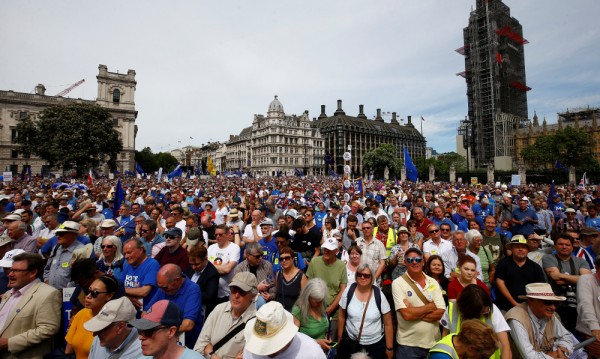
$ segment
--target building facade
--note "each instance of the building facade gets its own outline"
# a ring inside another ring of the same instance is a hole
[[[556,124],[548,124],[545,117],[540,125],[537,115],[534,113],[533,122],[523,128],[517,129],[515,139],[517,157],[518,161],[522,161],[521,151],[530,144],[534,144],[539,136],[546,135],[552,135],[558,130],[568,127],[583,130],[589,134],[592,140],[592,146],[591,151],[595,159],[600,162],[600,129],[598,122],[600,115],[600,108],[587,108],[585,109],[577,109],[558,114],[558,120]],[[563,165],[569,166],[568,162]]]
[[[318,130],[324,143],[324,155],[331,159],[327,165],[326,174],[330,174],[329,167],[338,175],[343,174],[345,162],[342,155],[346,152],[350,152],[351,156],[350,166],[354,176],[365,174],[362,159],[365,153],[376,148],[381,144],[386,143],[396,146],[398,158],[403,158],[403,150],[405,146],[413,159],[426,156],[426,140],[412,124],[411,116],[407,117],[406,125],[401,125],[394,111],[390,122],[386,123],[382,117],[381,110],[377,108],[377,114],[373,120],[368,119],[363,110],[363,105],[359,105],[359,113],[356,117],[347,115],[342,108],[342,100],[338,100],[337,109],[332,116],[326,116],[325,105],[321,105],[321,113],[316,121],[312,121],[312,127]]]
[[[135,140],[137,129],[135,122],[138,114],[135,108],[135,92],[137,83],[135,79],[135,70],[128,70],[127,74],[122,74],[109,72],[106,65],[98,65],[99,72],[97,76],[98,90],[98,97],[94,100],[71,99],[59,96],[49,96],[45,94],[45,87],[41,84],[36,87],[36,94],[23,93],[11,91],[0,91],[0,168],[11,172],[15,175],[29,168],[32,174],[48,174],[52,170],[45,161],[35,157],[27,158],[18,153],[19,146],[16,142],[16,128],[18,121],[26,119],[37,120],[42,111],[48,107],[73,103],[81,103],[96,104],[107,109],[112,116],[113,124],[119,135],[123,148],[117,159],[117,169],[123,173],[127,171],[135,171]],[[105,165],[101,170],[108,174],[108,169]]]
[[[465,71],[458,74],[464,76],[467,84],[468,116],[459,129],[469,141],[470,153],[477,168],[486,167],[490,162],[494,162],[497,169],[512,169],[515,157],[514,130],[524,126],[528,116],[527,93],[530,89],[526,84],[524,46],[528,42],[523,37],[522,27],[517,19],[511,17],[509,8],[500,0],[476,0],[476,9],[470,13],[469,26],[463,29],[464,47],[455,50],[465,56]]]
[[[308,111],[299,116],[285,114],[282,104],[275,95],[274,100],[269,104],[267,115],[254,115],[251,131],[251,138],[249,150],[250,154],[250,166],[252,173],[269,176],[286,175],[293,175],[299,171],[307,175],[324,175],[324,158],[323,143],[319,131],[311,127]],[[237,170],[237,168],[230,168],[230,170]]]

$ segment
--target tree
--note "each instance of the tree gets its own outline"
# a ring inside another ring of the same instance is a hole
[[[118,154],[122,149],[122,143],[117,132],[114,128],[110,113],[106,109],[94,104],[76,103],[72,104],[49,107],[43,110],[38,121],[29,120],[23,120],[16,126],[17,134],[16,142],[21,145],[19,150],[23,155],[33,154],[48,162],[51,167],[60,167],[64,170],[76,169],[79,177],[90,167],[96,167],[107,162],[112,171],[116,168],[116,159]]]
[[[366,153],[363,157],[363,166],[366,172],[373,172],[375,178],[383,178],[385,168],[388,167],[389,171],[389,178],[400,177],[402,164],[402,160],[397,157],[397,150],[395,145],[383,143],[377,148]]]
[[[456,170],[461,171],[466,169],[466,158],[462,156],[455,152],[449,152],[438,155],[434,163],[434,168],[441,173],[449,173],[451,165],[454,164]]]
[[[142,168],[146,173],[152,173],[158,171],[159,167],[158,162],[156,156],[149,147],[145,147],[142,151],[135,151],[135,160]]]
[[[163,168],[163,173],[172,171],[176,166],[179,162],[174,156],[169,153],[164,152],[160,152],[155,155],[155,156],[158,166]]]
[[[567,166],[574,166],[579,169],[584,170],[590,170],[598,167],[598,162],[594,157],[592,151],[593,142],[589,134],[583,130],[579,130],[572,127],[567,127],[557,130],[553,135],[547,135],[539,136],[534,144],[530,144],[521,151],[521,154],[529,166],[534,168],[552,165],[556,160]]]

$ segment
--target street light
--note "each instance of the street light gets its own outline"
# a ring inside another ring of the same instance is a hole
[[[458,130],[458,133],[463,136],[463,148],[466,149],[467,157],[467,177],[470,182],[470,166],[469,162],[470,162],[469,158],[470,156],[469,151],[469,147],[471,147],[472,131],[472,121],[468,119],[468,116],[465,116],[465,119],[461,121],[460,126]]]

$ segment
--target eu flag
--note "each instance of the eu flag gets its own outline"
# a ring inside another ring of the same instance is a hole
[[[416,182],[418,178],[418,172],[416,167],[413,162],[409,153],[406,148],[405,146],[404,148],[404,161],[406,170],[406,174],[408,179],[413,182]]]
[[[363,180],[361,176],[360,178],[356,179],[355,180],[356,186],[356,190],[361,192],[361,194],[364,194],[363,184]]]
[[[175,177],[181,177],[182,175],[182,169],[180,164],[178,164],[174,170],[170,173],[168,175],[168,179],[170,180]]]

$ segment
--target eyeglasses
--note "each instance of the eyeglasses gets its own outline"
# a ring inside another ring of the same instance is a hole
[[[363,232],[365,230],[369,230],[374,228],[370,226],[363,226],[362,228]]]
[[[141,233],[144,234],[150,232],[150,230],[141,230]]]
[[[215,233],[215,237],[219,237],[227,235],[227,233]]]
[[[438,229],[434,229],[436,230],[429,230],[428,232],[431,234],[436,233],[441,231]]]
[[[233,286],[234,287],[230,287],[230,290],[231,294],[240,294],[238,295],[243,296],[247,295],[248,292],[241,289],[237,287]]]
[[[287,244],[283,241],[276,241],[276,243],[278,246],[280,245],[284,245]]]
[[[287,261],[292,259],[292,257],[290,256],[282,256],[284,257],[280,257],[280,261],[282,262]]]
[[[410,257],[405,259],[408,264],[417,263],[421,263],[422,261],[422,257]]]
[[[113,245],[101,245],[101,248],[104,249],[111,249],[115,246]]]
[[[369,279],[373,276],[371,274],[367,273],[356,273],[356,277],[358,278],[365,279]]]
[[[440,230],[443,232],[450,232],[451,230],[452,229],[445,228]]]
[[[7,274],[9,274],[13,272],[18,273],[27,272],[31,271],[27,269],[16,269],[8,268],[10,269],[6,269]]]
[[[160,330],[164,329],[168,329],[171,327],[164,326],[160,326],[151,329],[145,330],[139,330],[138,328],[138,334],[147,338],[152,338],[155,333]]]
[[[542,300],[543,304],[546,306],[559,306],[560,302],[558,301],[550,301]]]
[[[262,258],[262,254],[255,254],[257,255],[251,254],[247,254],[250,256],[255,258],[256,259]]]
[[[85,296],[89,295],[93,298],[97,298],[99,295],[100,294],[105,294],[110,293],[105,291],[92,290],[89,288],[82,288],[83,292],[84,292]]]
[[[177,236],[173,235],[166,235],[165,237],[166,239],[170,239],[172,240],[178,238]]]

